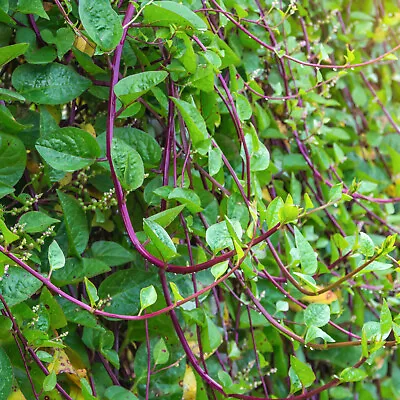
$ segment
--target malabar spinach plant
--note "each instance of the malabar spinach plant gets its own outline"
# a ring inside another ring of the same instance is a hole
[[[71,399],[80,400],[193,399],[393,399],[400,398],[398,241],[400,188],[400,78],[397,57],[400,15],[396,0],[323,0],[319,1],[207,0],[158,1],[98,0],[0,0],[0,232],[0,400]]]

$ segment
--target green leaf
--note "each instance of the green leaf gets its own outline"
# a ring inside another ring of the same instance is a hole
[[[308,387],[312,385],[316,378],[314,373],[310,366],[308,364],[304,363],[297,358],[292,355],[290,357],[290,362],[291,366],[299,379],[303,387]]]
[[[153,354],[154,361],[155,365],[159,365],[167,363],[169,359],[169,352],[164,340],[161,338],[156,344],[154,347]]]
[[[196,30],[206,30],[207,26],[203,20],[188,8],[182,4],[171,1],[155,1],[145,7],[144,12],[144,23],[153,24],[151,25],[169,27],[171,24],[185,28],[190,27]]]
[[[329,335],[321,329],[313,325],[307,329],[307,332],[305,338],[305,342],[307,343],[312,342],[315,338],[320,338],[324,340],[324,342],[335,342],[335,340]]]
[[[172,292],[175,303],[176,302],[180,301],[184,299],[182,295],[180,294],[178,286],[173,282],[169,282]]]
[[[18,0],[18,3],[17,10],[22,13],[27,14],[35,14],[45,19],[49,20],[49,17],[44,9],[42,0]]]
[[[100,154],[100,149],[94,137],[89,133],[80,129],[71,127],[68,127],[48,132],[37,141],[36,148],[45,161],[52,167],[56,169],[68,172],[72,172],[88,166],[94,163],[96,159]]]
[[[222,222],[212,225],[207,229],[206,234],[206,240],[208,245],[210,246],[214,253],[216,253],[226,248],[233,248],[233,242],[227,226],[226,221],[222,221]],[[232,220],[232,224],[234,229],[239,239],[242,235],[242,229],[239,221],[235,220]]]
[[[110,267],[106,264],[101,261],[94,258],[83,258],[79,259],[77,258],[71,257],[66,259],[65,266],[61,269],[56,270],[52,275],[52,281],[58,285],[63,286],[69,284],[73,284],[84,281],[84,278],[90,278],[104,273],[110,271]]]
[[[144,220],[144,225],[143,223],[145,233],[147,234],[151,241],[160,253],[164,260],[167,261],[177,255],[176,248],[167,232],[158,224],[156,222],[148,220]]]
[[[26,126],[16,121],[14,117],[5,105],[1,105],[0,108],[0,130],[10,133],[17,133],[28,128],[30,126]]]
[[[68,103],[82,94],[91,84],[90,80],[82,76],[70,67],[62,64],[55,63],[51,63],[46,65],[38,65],[24,64],[16,68],[12,76],[12,83],[15,89],[29,101],[40,104],[47,104],[52,105]]]
[[[142,185],[144,178],[144,167],[143,162],[138,152],[133,148],[127,144],[123,139],[113,138],[112,147],[112,159],[115,170],[123,188],[127,190],[134,190]]]
[[[340,380],[344,382],[357,382],[362,380],[366,378],[368,375],[364,370],[357,368],[351,367],[349,367],[345,369],[340,373]]]
[[[9,307],[11,307],[28,299],[40,289],[42,285],[40,281],[34,277],[29,273],[20,267],[10,266],[6,277],[5,275],[0,282],[0,293]],[[4,309],[2,303],[0,303],[0,309]]]
[[[244,121],[250,119],[252,115],[252,110],[251,105],[248,100],[245,96],[241,94],[236,93],[234,94],[235,98],[235,101],[238,114],[239,117],[241,121]]]
[[[211,270],[210,270],[215,279],[216,280],[217,280],[225,273],[228,268],[229,261],[227,260],[220,263],[218,263],[211,268]]]
[[[206,321],[205,325],[202,329],[201,335],[201,339],[203,347],[203,351],[207,353],[211,353],[215,351],[219,347],[222,342],[222,335],[218,327],[214,323],[210,317],[206,317]]]
[[[125,141],[129,145],[135,149],[140,155],[143,161],[145,167],[151,167],[158,166],[160,162],[161,158],[161,148],[157,141],[149,134],[138,129],[134,128],[126,127],[121,128],[115,128],[114,132],[114,136]]]
[[[204,120],[202,116],[195,106],[187,102],[180,99],[172,98],[173,103],[174,102],[182,116],[188,129],[194,148],[201,154],[203,155],[207,154],[211,142],[209,138],[206,125]]]
[[[50,44],[55,44],[57,48],[57,55],[60,60],[71,48],[74,42],[76,36],[73,31],[70,27],[64,27],[59,29],[58,29],[55,35],[48,29],[42,30],[41,33],[43,40]]]
[[[31,211],[22,215],[19,220],[19,224],[24,225],[24,231],[28,233],[36,233],[45,231],[48,227],[56,223],[61,222],[57,219],[54,219],[43,213],[38,211]]]
[[[299,213],[299,209],[297,206],[290,204],[284,204],[279,210],[279,221],[283,224],[294,222],[298,217]]]
[[[36,352],[36,354],[41,361],[49,363],[53,361],[53,356],[45,351],[40,350]]]
[[[28,43],[19,43],[12,45],[8,46],[0,47],[0,66],[2,66],[17,57],[25,53],[26,50],[28,49],[29,45]]]
[[[12,389],[13,377],[13,371],[12,367],[11,362],[6,352],[0,346],[0,377],[1,375],[0,384],[0,399],[7,399],[11,393]]]
[[[304,320],[305,324],[309,327],[313,326],[316,327],[321,327],[325,325],[329,322],[330,318],[330,307],[326,304],[321,304],[313,303],[308,305],[304,312]]]
[[[128,315],[134,315],[139,311],[140,305],[140,291],[143,287],[150,286],[154,281],[154,270],[147,271],[136,268],[118,271],[107,277],[100,285],[98,291],[99,297],[102,299],[106,299],[109,295],[112,299],[109,305],[105,306],[105,311],[113,313],[116,313]]]
[[[307,275],[311,275],[316,272],[318,267],[317,256],[312,247],[308,242],[303,236],[296,226],[294,228],[296,245],[299,252],[301,267],[303,273]]]
[[[269,229],[270,229],[280,222],[280,218],[279,213],[280,209],[284,206],[284,203],[281,197],[275,197],[269,204],[267,208],[266,216],[266,220],[268,228]]]
[[[331,187],[329,192],[328,201],[328,202],[332,202],[341,200],[342,198],[343,192],[342,194],[343,186],[342,182]]]
[[[380,329],[382,337],[383,340],[387,338],[389,335],[392,329],[392,319],[391,312],[385,299],[383,302],[380,315]]]
[[[221,150],[217,148],[210,148],[208,154],[208,166],[209,174],[212,176],[216,175],[220,170],[223,165]]]
[[[8,89],[0,88],[0,100],[11,101],[17,100],[18,101],[24,102],[25,100],[25,98],[23,96],[16,92]]]
[[[105,390],[104,395],[106,400],[137,400],[137,398],[133,393],[126,389],[120,386],[113,386],[109,387]]]
[[[26,162],[26,151],[22,141],[15,137],[4,133],[0,133],[0,157],[1,161],[0,166],[0,182],[12,187],[18,182],[24,173]]]
[[[140,294],[140,301],[141,309],[140,307],[139,315],[147,308],[154,304],[157,300],[157,294],[156,290],[153,285],[149,286],[141,289]]]
[[[201,202],[200,198],[193,190],[189,189],[181,188],[177,187],[172,190],[168,197],[169,200],[176,200],[185,205],[190,212],[195,213],[202,211]]]
[[[91,250],[94,258],[98,259],[102,261],[106,264],[110,266],[118,266],[126,264],[134,260],[134,255],[128,250],[123,247],[119,244],[115,242],[107,241],[98,241],[92,244]]]
[[[15,241],[19,239],[19,236],[8,229],[3,219],[0,219],[0,231],[3,237],[4,242],[8,245]]]
[[[314,207],[314,205],[309,195],[307,194],[309,193],[305,193],[304,195],[304,199],[305,207],[303,207],[307,210],[308,209],[313,209]]]
[[[90,302],[91,306],[94,307],[99,299],[96,286],[85,276],[84,279],[85,286]]]
[[[375,251],[374,252],[375,247],[373,242],[371,238],[366,234],[362,232],[360,232],[359,243],[359,252],[367,257],[371,257],[373,256]]]
[[[277,301],[276,306],[276,311],[279,312],[287,312],[289,309],[289,303],[287,301],[283,301],[279,300],[281,301]]]
[[[65,264],[65,257],[61,249],[56,240],[54,240],[50,245],[48,249],[48,258],[51,271],[52,270],[57,270],[63,268]]]
[[[119,16],[112,8],[109,0],[97,0],[94,2],[91,0],[81,0],[79,3],[79,16],[86,31],[94,42],[104,51],[111,51],[118,45],[122,37],[123,29]]]
[[[41,292],[40,298],[40,302],[46,309],[48,313],[50,320],[50,327],[53,329],[59,329],[65,327],[68,323],[65,315],[62,308],[47,288],[43,288]]]
[[[147,218],[149,220],[157,223],[164,228],[165,228],[171,224],[175,219],[182,211],[185,207],[185,203],[181,205],[177,206],[158,213],[151,216]]]
[[[114,90],[116,96],[125,104],[129,104],[136,100],[151,89],[159,84],[165,80],[168,75],[168,73],[164,71],[148,71],[142,73],[134,74],[122,79],[115,85]]]
[[[15,190],[14,188],[1,182],[0,183],[0,199],[9,194],[13,193]]]
[[[43,381],[43,390],[46,392],[52,391],[55,387],[57,383],[57,377],[54,371],[53,371],[48,375],[47,375]]]
[[[76,199],[58,190],[57,192],[63,211],[64,219],[69,239],[69,243],[73,253],[78,256],[85,250],[89,239],[89,230],[84,210]]]

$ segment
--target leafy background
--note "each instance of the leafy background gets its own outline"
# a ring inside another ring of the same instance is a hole
[[[256,398],[327,399],[400,399],[398,261],[400,148],[398,111],[400,100],[397,56],[400,15],[396,1],[380,0],[265,1],[257,0],[164,1],[54,0],[0,0],[0,102],[0,399],[185,399]]]

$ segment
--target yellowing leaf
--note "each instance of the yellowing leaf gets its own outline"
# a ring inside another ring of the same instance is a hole
[[[95,51],[96,45],[88,39],[83,37],[84,36],[77,36],[75,40],[74,45],[77,49],[84,53],[85,53],[91,57],[93,56]]]
[[[182,400],[196,400],[197,386],[196,378],[192,369],[189,365],[186,365],[186,370],[184,375],[183,384],[183,391]]]
[[[78,357],[73,357],[74,361],[74,366],[67,354],[62,350],[56,348],[54,355],[54,362],[50,363],[48,367],[49,371],[54,371],[58,375],[63,373],[67,374],[68,378],[76,385],[80,388],[80,379],[86,377],[87,373],[85,369],[79,367],[83,367],[80,362]]]
[[[302,297],[302,301],[304,301],[308,303],[329,304],[330,304],[338,299],[337,295],[332,291],[331,290],[316,296],[306,296]]]

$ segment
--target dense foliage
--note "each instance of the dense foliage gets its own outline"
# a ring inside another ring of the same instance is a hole
[[[0,198],[0,400],[63,399],[89,400],[265,398],[318,399],[400,399],[400,342],[398,251],[400,185],[399,73],[395,47],[400,30],[400,14],[396,0],[259,1],[253,0],[112,1],[108,0],[0,0]]]

